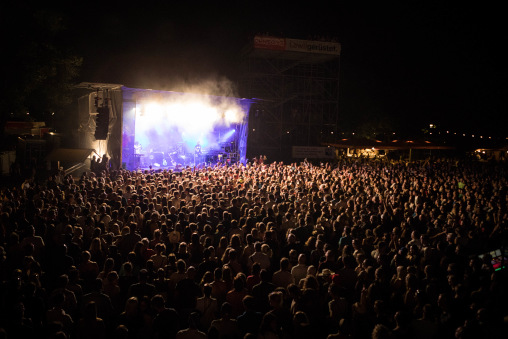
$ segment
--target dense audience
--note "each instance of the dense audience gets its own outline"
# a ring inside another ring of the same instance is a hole
[[[336,163],[316,166],[309,163],[286,165],[280,163],[221,166],[197,170],[152,172],[110,171],[100,168],[76,178],[56,174],[43,183],[26,180],[21,187],[1,189],[0,242],[1,315],[0,338],[328,338],[499,338],[506,328],[507,305],[506,270],[494,265],[490,251],[505,248],[507,216],[507,168],[496,164],[448,160],[406,163],[343,159]]]

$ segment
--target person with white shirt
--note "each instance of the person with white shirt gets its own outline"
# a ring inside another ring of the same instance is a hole
[[[248,262],[248,266],[251,267],[256,262],[260,263],[261,269],[268,269],[270,266],[270,257],[265,253],[263,253],[262,248],[262,243],[260,242],[256,242],[254,246],[254,248],[255,252],[249,258]]]
[[[280,261],[280,270],[274,273],[272,279],[273,285],[274,283],[276,287],[280,287],[287,288],[287,286],[295,282],[295,280],[292,274],[289,269],[289,259],[287,258],[282,258]]]
[[[293,267],[291,271],[292,276],[294,277],[295,284],[299,285],[300,284],[300,280],[304,279],[307,275],[308,266],[306,264],[306,259],[307,261],[306,255],[303,253],[299,255],[298,260],[298,264]]]

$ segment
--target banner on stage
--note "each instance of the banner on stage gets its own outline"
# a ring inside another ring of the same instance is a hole
[[[268,36],[254,36],[254,48],[259,49],[283,51],[300,52],[306,53],[321,54],[335,55],[339,56],[341,51],[341,44],[336,42],[318,41],[311,40],[291,39]]]
[[[277,50],[285,50],[286,46],[286,43],[284,38],[280,38],[267,36],[255,36],[254,39],[254,48],[262,49]]]
[[[289,51],[313,53],[323,54],[340,55],[341,47],[340,43],[330,42],[315,41],[294,39],[286,39],[286,50]]]

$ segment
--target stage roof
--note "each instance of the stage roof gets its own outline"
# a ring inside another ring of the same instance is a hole
[[[107,83],[87,82],[82,82],[78,84],[73,87],[81,89],[100,90],[104,90],[108,89],[109,90],[119,89],[124,85],[118,84]]]

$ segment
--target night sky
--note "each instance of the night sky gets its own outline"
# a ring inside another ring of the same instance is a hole
[[[131,87],[174,90],[183,84],[190,85],[206,80],[237,80],[241,75],[238,70],[241,49],[254,34],[260,32],[291,38],[306,38],[317,35],[334,38],[342,44],[340,83],[340,118],[344,125],[351,128],[372,117],[387,119],[400,129],[434,123],[444,128],[460,131],[503,135],[508,122],[506,106],[506,64],[503,51],[506,44],[506,23],[501,8],[468,6],[463,2],[460,7],[441,1],[387,3],[357,1],[350,5],[345,2],[314,2],[303,7],[296,2],[283,4],[270,1],[196,1],[192,2],[147,1],[132,3],[128,2],[102,3],[87,2],[66,7],[52,8],[63,15],[67,28],[66,46],[85,58],[80,81],[118,83]]]

